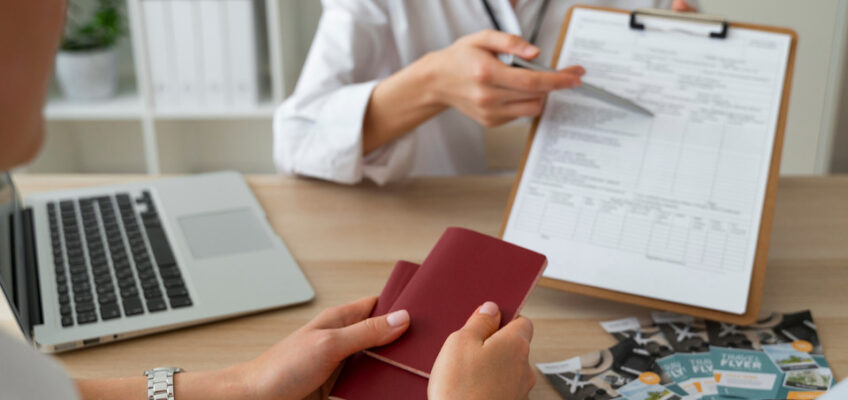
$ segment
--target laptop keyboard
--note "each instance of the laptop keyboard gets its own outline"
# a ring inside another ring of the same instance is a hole
[[[62,327],[133,316],[190,306],[192,302],[149,192],[145,192],[134,200],[128,193],[120,193],[114,196],[103,196],[64,200],[47,206]],[[136,204],[146,205],[144,212],[138,212]]]

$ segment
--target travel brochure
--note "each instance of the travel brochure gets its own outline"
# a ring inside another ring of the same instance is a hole
[[[834,379],[823,354],[816,327],[809,311],[786,314],[773,313],[748,326],[740,326],[663,312],[654,312],[649,319],[634,317],[602,322],[600,326],[618,341],[613,347],[557,362],[536,364],[564,400],[716,400],[749,399],[814,399],[826,392],[834,383]]]
[[[786,314],[772,314],[747,327],[709,321],[707,325],[716,380],[720,394],[733,397],[754,398],[813,398],[824,393],[833,383],[833,376],[823,354],[816,327],[809,311]]]

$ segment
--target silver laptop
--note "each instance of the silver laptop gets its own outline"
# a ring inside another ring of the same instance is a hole
[[[309,301],[314,297],[314,292],[284,244],[266,221],[263,211],[241,176],[233,172],[216,173],[120,185],[34,194],[21,202],[9,174],[0,174],[0,284],[24,333],[38,348],[48,352],[64,351],[258,311]]]

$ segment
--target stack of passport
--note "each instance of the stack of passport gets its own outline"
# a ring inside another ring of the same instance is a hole
[[[815,324],[809,310],[785,314],[776,313],[765,316],[751,326],[740,326],[656,311],[650,318],[628,318],[601,323],[602,327],[619,342],[610,348],[554,363],[536,364],[565,400],[670,400],[815,399],[831,388],[834,378],[823,353]]]
[[[423,262],[419,265],[404,261],[397,262],[381,294],[371,316],[377,316],[405,308],[411,316],[410,328],[398,340],[386,346],[370,349],[347,359],[330,395],[331,399],[355,400],[366,399],[426,399],[429,374],[443,343],[451,333],[461,328],[473,312],[485,301],[494,301],[501,310],[501,326],[516,318],[530,292],[543,272],[547,262],[543,255],[480,233],[461,228],[448,228]]]

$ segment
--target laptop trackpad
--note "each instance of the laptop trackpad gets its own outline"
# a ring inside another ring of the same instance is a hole
[[[192,254],[195,259],[201,259],[262,250],[271,248],[272,244],[254,213],[249,209],[236,209],[204,214],[193,215],[178,218],[179,224]]]

